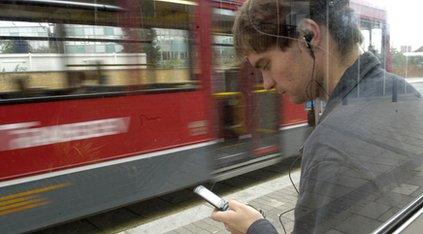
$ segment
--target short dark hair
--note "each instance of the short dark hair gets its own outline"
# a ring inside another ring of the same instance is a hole
[[[261,53],[272,47],[277,46],[282,50],[288,47],[292,42],[292,38],[299,38],[299,32],[296,24],[303,18],[310,18],[320,25],[325,25],[329,30],[330,35],[335,41],[341,55],[348,55],[355,43],[361,43],[363,39],[358,25],[358,21],[349,5],[349,0],[247,0],[238,11],[233,28],[235,49],[238,57],[242,57],[252,52]]]

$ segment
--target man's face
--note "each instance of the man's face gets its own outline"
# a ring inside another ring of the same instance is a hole
[[[309,54],[302,52],[294,42],[293,44],[283,51],[276,47],[269,49],[265,52],[261,53],[252,53],[247,56],[248,59],[251,64],[262,72],[264,89],[270,89],[274,88],[281,94],[285,94],[289,96],[292,102],[299,104],[307,101],[307,89],[309,89],[315,85],[310,82],[312,74],[312,60]]]

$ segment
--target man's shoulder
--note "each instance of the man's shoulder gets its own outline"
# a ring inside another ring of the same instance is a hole
[[[351,97],[357,96],[366,97],[383,96],[387,96],[392,95],[394,91],[399,95],[406,95],[411,96],[420,97],[420,93],[409,83],[402,77],[398,75],[388,72],[384,69],[380,67],[376,67],[365,75],[360,81],[358,85],[354,89],[348,96]]]
[[[388,140],[391,147],[402,149],[404,143],[401,139],[406,139],[416,128],[421,126],[419,119],[414,116],[423,116],[423,99],[411,97],[408,101],[404,98],[397,102],[392,102],[392,97],[378,97],[376,98],[364,98],[361,100],[351,101],[346,105],[340,104],[332,110],[314,130],[305,142],[303,158],[304,165],[314,164],[323,161],[331,160],[333,162],[339,162],[338,159],[347,159],[353,164],[363,155],[371,151],[375,152],[381,148]]]

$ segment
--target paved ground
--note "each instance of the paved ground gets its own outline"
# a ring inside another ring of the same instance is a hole
[[[411,83],[415,88],[415,89],[421,93],[423,93],[423,78],[418,78],[420,79],[412,80],[412,83]]]
[[[192,192],[191,188],[185,189],[109,211],[87,217],[81,217],[81,219],[58,225],[36,232],[38,234],[72,234],[77,233],[92,234],[117,233],[126,234],[149,233],[156,234],[169,232],[174,233],[227,233],[221,224],[215,222],[208,218],[213,209]],[[282,234],[284,232],[277,219],[278,214],[294,206],[296,199],[296,193],[291,184],[288,177],[288,169],[296,158],[289,158],[277,164],[222,181],[213,185],[207,184],[206,186],[226,198],[230,198],[249,203],[266,211],[266,215],[275,225]],[[292,229],[292,211],[282,217],[288,230]],[[292,170],[292,178],[297,184],[299,180],[299,161]]]
[[[235,199],[249,204],[263,210],[266,216],[274,225],[280,233],[284,233],[283,229],[278,219],[280,213],[287,211],[294,208],[297,198],[297,194],[290,181],[288,175],[282,176],[257,185],[249,186],[240,191],[225,196],[226,199]],[[213,233],[228,233],[222,224],[216,222],[209,218],[213,209],[208,204],[204,203],[175,214],[164,217],[122,232],[120,234],[158,233],[167,233],[171,234],[184,233],[202,233],[206,234]],[[294,218],[293,211],[282,215],[282,221],[288,234],[292,231]],[[291,173],[292,179],[298,188],[300,173],[298,169]],[[237,183],[237,180],[232,180],[231,183]],[[241,176],[238,180],[242,180]]]

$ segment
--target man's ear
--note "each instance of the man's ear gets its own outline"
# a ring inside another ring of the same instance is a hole
[[[322,39],[322,37],[320,27],[314,20],[308,19],[302,19],[298,27],[300,35],[300,41],[303,41],[303,46],[299,47],[301,48],[305,48],[304,47],[308,50],[314,50],[315,47],[319,47],[321,43]]]

